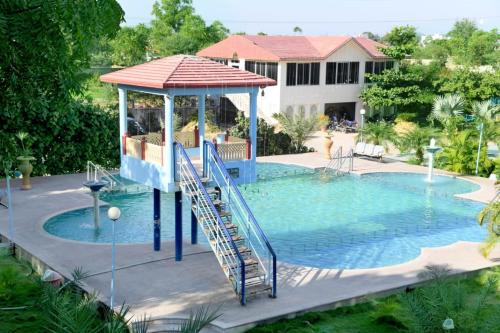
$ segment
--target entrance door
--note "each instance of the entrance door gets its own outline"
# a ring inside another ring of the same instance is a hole
[[[355,110],[356,102],[351,102],[347,103],[325,103],[325,115],[328,115],[332,119],[336,116],[337,120],[340,121],[344,119],[352,121],[356,120],[355,119]]]

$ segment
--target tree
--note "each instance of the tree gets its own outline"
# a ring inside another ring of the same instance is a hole
[[[205,21],[198,15],[196,15],[191,0],[163,0],[154,3],[153,10],[153,19],[151,23],[151,45],[154,52],[161,56],[166,56],[174,54],[192,54],[209,45],[219,41],[227,36],[229,30],[219,21],[214,21],[210,26],[206,26]]]
[[[363,32],[361,35],[372,40],[377,41],[381,41],[381,37],[377,34],[375,34],[369,31],[365,31],[367,32]]]
[[[415,149],[415,156],[417,164],[422,164],[424,159],[424,149],[429,143],[431,138],[434,136],[435,132],[433,129],[426,127],[422,128],[422,127],[417,126],[409,132],[403,134],[402,136],[398,138],[399,143],[398,145],[403,152]]]
[[[473,101],[482,100],[487,100],[500,95],[500,71],[488,72],[481,73],[466,67],[466,68],[450,71],[446,71],[435,81],[435,85],[440,93],[449,94],[459,94],[464,99],[467,106],[470,105]]]
[[[142,63],[146,60],[146,54],[149,43],[149,28],[142,24],[140,24],[134,27],[122,27],[118,32],[115,38],[110,43],[112,50],[112,61],[114,65],[123,66],[130,66]]]
[[[415,27],[407,25],[408,26],[399,26],[395,27],[383,37],[383,41],[388,44],[388,47],[382,48],[381,51],[382,52],[389,57],[397,60],[401,60],[408,56],[411,56],[415,51],[418,45],[418,40],[416,31]]]
[[[478,224],[482,226],[485,225],[487,226],[488,235],[481,249],[482,254],[486,256],[491,252],[496,245],[500,243],[500,201],[497,200],[490,203],[480,212],[477,218]]]
[[[293,29],[293,32],[297,34],[301,34],[303,32],[301,28],[299,26],[295,26]]]
[[[317,124],[318,120],[317,117],[306,117],[305,113],[302,109],[297,115],[290,115],[282,113],[277,113],[272,116],[277,120],[278,120],[283,129],[284,133],[289,135],[295,148],[294,150],[298,152],[302,151],[304,147],[304,143],[308,136],[317,129]]]
[[[474,32],[478,30],[476,25],[473,21],[466,19],[456,21],[453,27],[448,33],[447,35],[450,39],[449,43],[451,48],[454,59],[459,63],[467,62],[468,57],[467,52],[467,47],[468,43]]]
[[[464,103],[462,98],[458,95],[447,95],[443,96],[438,96],[435,98],[433,107],[429,118],[431,121],[438,120],[443,126],[449,135],[454,133],[457,129],[457,124],[463,119],[462,115],[464,111]]]
[[[375,145],[382,145],[387,147],[388,142],[394,141],[395,135],[392,125],[384,121],[378,122],[371,122],[364,125],[362,132],[364,140]],[[360,140],[360,135],[358,135],[357,139]]]
[[[84,69],[88,68],[91,57],[90,52],[101,38],[112,38],[118,30],[124,14],[116,0],[90,0],[83,2],[70,2],[62,0],[43,1],[39,0],[14,0],[0,3],[0,111],[0,155],[13,162],[19,151],[12,138],[17,131],[28,132],[32,141],[33,154],[37,160],[34,166],[34,175],[81,171],[85,168],[86,158],[108,166],[115,166],[118,159],[116,121],[116,115],[84,103],[78,99],[84,88]]]
[[[474,174],[475,170],[478,147],[478,140],[477,131],[467,129],[457,133],[449,138],[450,142],[447,146],[445,146],[442,152],[437,155],[438,166],[450,171],[466,175]],[[489,176],[493,169],[493,164],[487,155],[487,147],[483,144],[480,152],[479,167],[478,174],[481,176]]]

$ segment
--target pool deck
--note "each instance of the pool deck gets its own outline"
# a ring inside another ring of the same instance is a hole
[[[190,310],[201,304],[222,304],[222,315],[206,332],[241,332],[256,323],[295,315],[313,309],[324,309],[361,300],[374,295],[382,295],[419,282],[417,275],[428,265],[447,265],[455,273],[466,273],[500,264],[500,248],[495,249],[489,260],[479,255],[477,242],[458,242],[441,248],[423,248],[420,256],[406,263],[381,268],[348,270],[311,268],[279,263],[278,298],[270,299],[264,296],[249,301],[245,307],[240,306],[213,254],[206,248],[185,243],[183,262],[175,262],[173,241],[164,241],[160,252],[154,252],[151,244],[117,245],[116,304],[125,302],[131,306],[131,314],[139,316],[145,313],[155,319],[152,328],[160,331],[171,323],[164,318],[182,318],[187,316]],[[65,240],[50,235],[43,230],[42,226],[47,219],[62,212],[92,205],[92,199],[82,187],[84,174],[38,177],[32,180],[33,190],[21,192],[19,179],[13,182],[13,194],[15,226],[14,240],[22,251],[32,255],[34,264],[39,261],[66,276],[76,267],[81,266],[92,275],[84,281],[88,290],[97,292],[105,303],[109,298],[111,246],[103,244],[92,244]],[[360,174],[370,172],[425,172],[427,168],[389,161],[385,163],[355,158],[354,171]],[[324,167],[328,162],[318,153],[265,157],[257,161],[293,164],[316,168]],[[486,202],[492,199],[495,193],[493,181],[476,177],[463,177],[481,185],[481,190],[463,196],[469,199]],[[0,234],[7,236],[7,210],[0,206]],[[435,170],[437,174],[452,174]]]

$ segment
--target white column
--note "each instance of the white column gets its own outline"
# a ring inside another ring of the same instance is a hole
[[[252,164],[254,165],[256,161],[257,145],[257,99],[258,89],[254,89],[250,94],[250,133],[249,133],[251,141],[251,154]]]
[[[165,111],[165,136],[164,159],[163,164],[166,169],[167,180],[169,184],[169,189],[174,183],[174,152],[173,148],[174,136],[173,116],[174,110],[174,96],[164,95]]]
[[[120,155],[122,158],[123,154],[123,137],[127,131],[127,115],[128,111],[127,100],[127,90],[122,88],[118,88],[119,98],[119,118],[120,140]]]
[[[205,136],[205,95],[199,95],[198,98],[198,120],[199,136],[199,140],[200,148],[199,146],[200,156],[200,160],[203,161],[203,144]]]

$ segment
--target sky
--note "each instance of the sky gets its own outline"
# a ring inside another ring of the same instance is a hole
[[[293,34],[293,28],[298,25],[305,35],[356,35],[368,31],[382,35],[396,25],[404,25],[408,24],[416,26],[419,33],[424,34],[447,33],[457,19],[466,18],[473,19],[481,29],[488,30],[500,27],[500,0],[245,0],[192,0],[197,13],[209,24],[215,20],[220,20],[232,33],[243,32],[254,34],[261,32],[284,35]],[[135,25],[139,23],[150,23],[153,0],[118,0],[125,12],[126,25]]]

